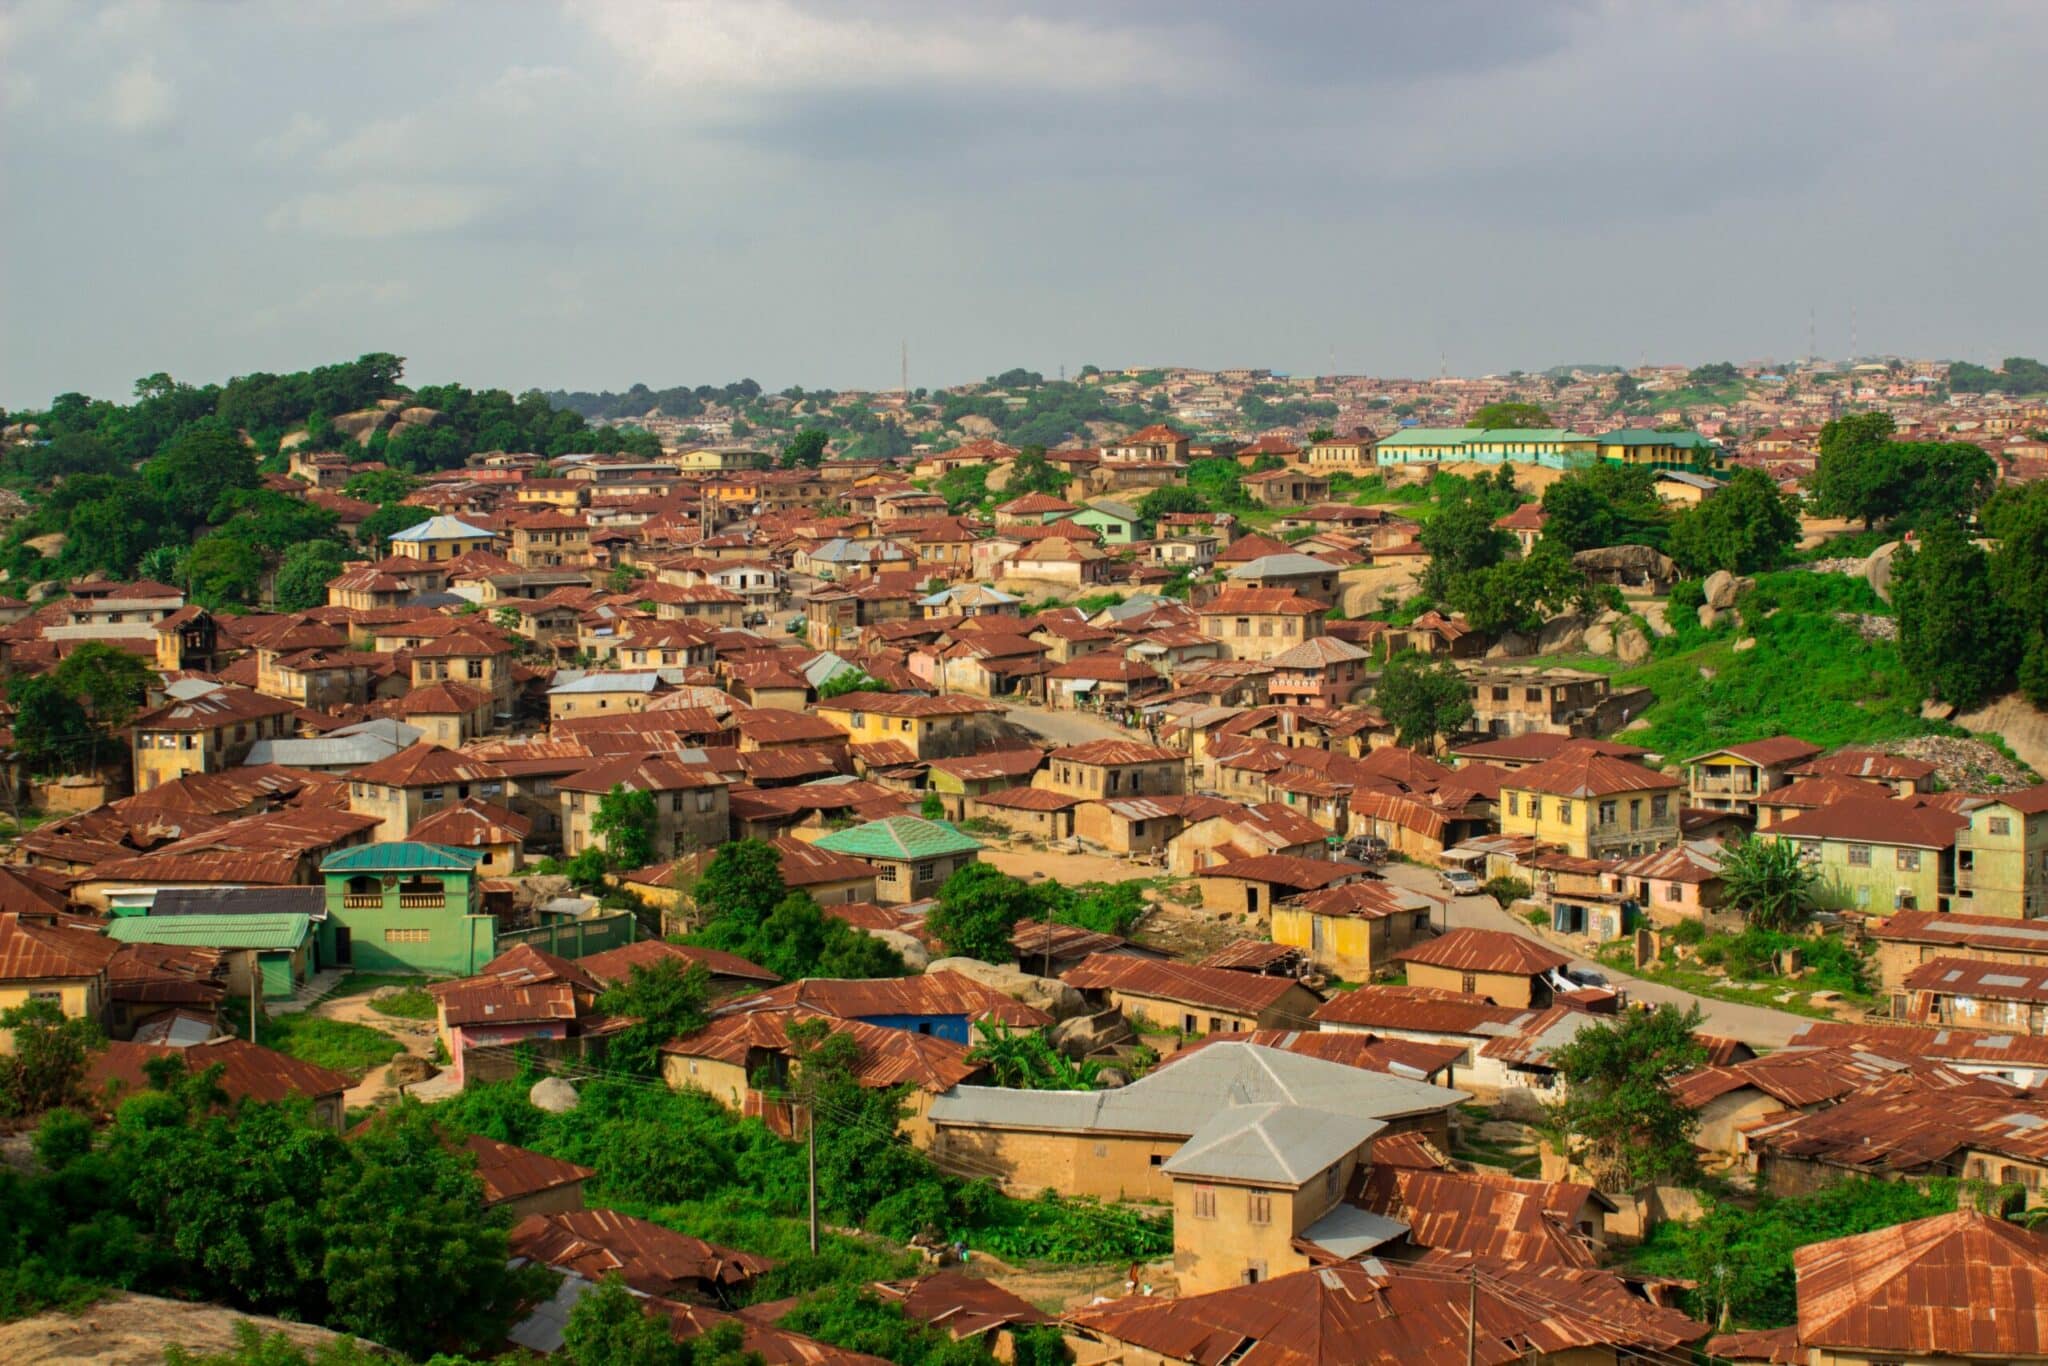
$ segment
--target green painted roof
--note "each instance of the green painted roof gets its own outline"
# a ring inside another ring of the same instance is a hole
[[[472,871],[483,856],[482,851],[436,845],[413,841],[400,841],[365,845],[341,851],[324,859],[320,867],[323,873],[365,873],[428,871]]]
[[[1435,428],[1413,427],[1399,429],[1381,440],[1378,444],[1384,447],[1461,445],[1479,438],[1484,434],[1480,428]]]
[[[918,859],[979,850],[982,846],[976,839],[963,833],[949,823],[926,820],[916,816],[900,816],[870,822],[851,829],[835,832],[814,842],[817,847],[853,857],[892,859]]]
[[[1558,443],[1592,443],[1595,438],[1567,429],[1536,429],[1510,428],[1506,429],[1486,429],[1476,434],[1474,441],[1481,443],[1519,442]]]
[[[293,949],[304,943],[311,931],[311,917],[300,914],[228,914],[204,915],[129,916],[115,919],[106,930],[110,939],[125,943],[135,942],[229,949]]]
[[[1657,447],[1668,446],[1689,449],[1711,449],[1716,444],[1695,432],[1661,432],[1650,429],[1633,428],[1617,430],[1600,435],[1597,439],[1602,445],[1616,445],[1628,447]]]

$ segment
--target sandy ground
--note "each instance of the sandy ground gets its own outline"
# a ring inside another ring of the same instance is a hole
[[[1008,720],[1057,745],[1074,745],[1101,738],[1133,739],[1133,733],[1116,723],[1088,713],[1062,710],[1058,711],[1010,704],[1008,708]]]
[[[203,1355],[227,1351],[233,1346],[233,1324],[246,1318],[255,1323],[265,1335],[282,1329],[296,1345],[313,1348],[342,1336],[323,1328],[244,1314],[207,1304],[192,1304],[140,1295],[122,1294],[88,1307],[76,1316],[52,1311],[0,1326],[0,1361],[13,1366],[55,1366],[59,1363],[92,1363],[96,1366],[160,1366],[167,1345],[180,1345]]]
[[[408,1052],[432,1062],[436,1037],[432,1020],[403,1019],[382,1014],[371,1007],[368,993],[327,999],[311,1007],[311,1014],[365,1025],[389,1033],[398,1039]],[[386,1104],[395,1098],[396,1092],[385,1080],[385,1067],[378,1067],[367,1074],[361,1082],[344,1093],[344,1105],[350,1109]]]

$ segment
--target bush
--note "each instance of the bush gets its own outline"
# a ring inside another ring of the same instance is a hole
[[[1498,901],[1505,908],[1516,901],[1528,899],[1533,891],[1530,882],[1510,876],[1503,875],[1489,879],[1484,885],[1483,890]]]
[[[1540,908],[1533,908],[1523,914],[1525,921],[1533,927],[1544,928],[1550,924],[1551,918],[1549,913]]]
[[[1706,927],[1699,921],[1686,919],[1664,931],[1666,937],[1674,943],[1686,945],[1699,945],[1706,937]]]

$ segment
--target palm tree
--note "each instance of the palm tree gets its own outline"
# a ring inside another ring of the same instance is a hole
[[[1797,845],[1790,840],[1749,838],[1729,849],[1722,863],[1722,879],[1727,900],[1740,911],[1751,926],[1777,932],[1794,930],[1817,909],[1818,870],[1802,857]]]
[[[998,1085],[1011,1089],[1088,1090],[1095,1087],[1102,1065],[1093,1059],[1076,1063],[1055,1049],[1043,1034],[1035,1032],[1018,1033],[998,1021],[979,1020],[973,1025],[980,1040],[967,1056],[970,1062],[987,1065]]]

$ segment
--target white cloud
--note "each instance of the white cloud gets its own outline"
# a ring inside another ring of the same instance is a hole
[[[569,11],[654,81],[683,93],[718,95],[878,89],[916,82],[952,87],[1063,91],[1127,88],[1180,88],[1209,74],[1213,64],[1187,46],[1188,30],[1169,35],[1163,31],[953,9],[884,17],[808,11],[789,0],[612,0],[602,4],[569,6]]]
[[[329,133],[326,120],[300,110],[293,114],[282,127],[257,142],[254,147],[257,155],[266,161],[292,161],[301,158],[324,141]]]
[[[169,119],[176,102],[174,89],[158,72],[153,58],[143,57],[129,64],[117,75],[108,90],[104,106],[104,117],[114,127],[125,132],[142,132],[158,126]]]
[[[350,189],[308,192],[278,205],[266,218],[266,225],[276,231],[299,231],[318,235],[370,239],[405,237],[451,231],[477,221],[491,205],[493,196],[479,188],[430,184],[368,183]]]

